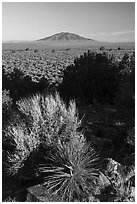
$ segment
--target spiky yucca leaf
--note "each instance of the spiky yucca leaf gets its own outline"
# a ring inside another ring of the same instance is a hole
[[[91,195],[93,190],[96,183],[96,179],[98,178],[99,174],[99,158],[97,154],[95,153],[94,149],[85,143],[82,142],[83,145],[79,145],[71,141],[67,144],[63,144],[62,147],[58,146],[55,151],[51,152],[50,153],[50,157],[45,157],[45,163],[40,165],[39,169],[42,175],[44,181],[43,184],[45,186],[49,193],[54,195],[58,194],[62,201],[73,201],[76,199],[80,201],[84,198],[88,199],[89,195]]]

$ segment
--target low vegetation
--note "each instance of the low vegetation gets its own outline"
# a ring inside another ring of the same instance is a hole
[[[135,133],[134,129],[135,115],[135,57],[134,52],[127,52],[126,55],[122,49],[107,51],[102,49],[98,52],[89,51],[82,54],[82,50],[73,50],[69,49],[63,50],[32,50],[28,49],[23,51],[4,51],[3,55],[2,78],[3,76],[2,108],[3,138],[2,136],[3,148],[3,201],[41,201],[41,196],[37,196],[39,186],[43,187],[39,194],[43,196],[43,201],[93,202],[97,201],[104,202],[128,201],[131,202],[135,201],[134,189],[135,163]],[[32,196],[32,190],[35,185],[37,192]]]

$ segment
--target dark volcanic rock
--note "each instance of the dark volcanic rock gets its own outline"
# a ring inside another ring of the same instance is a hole
[[[61,201],[57,194],[55,195],[51,195],[46,191],[45,187],[40,184],[38,185],[36,185],[27,189],[28,190],[27,199],[26,201],[29,202],[61,202],[62,200]]]
[[[134,202],[135,200],[134,190],[135,174],[135,169],[132,165],[132,167],[125,166],[120,164],[112,159],[105,159],[104,161],[104,165],[102,166],[102,170],[103,174],[107,177],[111,184],[111,188],[112,186],[114,190],[115,189],[114,195],[115,193],[115,199],[112,200],[114,201],[120,202],[123,201],[128,201]],[[110,199],[109,201],[111,201]]]
[[[131,167],[126,166],[122,165],[121,164],[117,162],[112,159],[109,158],[109,159],[104,160],[103,171],[103,172],[111,182],[116,188],[117,188],[121,187],[119,186],[125,183],[129,180],[130,180],[130,178],[134,177],[135,173],[135,170],[133,166]]]

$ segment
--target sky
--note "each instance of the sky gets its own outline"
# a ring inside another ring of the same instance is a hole
[[[2,41],[19,40],[23,40],[27,41],[40,39],[57,33],[64,32],[69,32],[81,35],[81,36],[91,38],[95,40],[110,42],[131,42],[135,41],[135,2],[70,2],[2,2]]]

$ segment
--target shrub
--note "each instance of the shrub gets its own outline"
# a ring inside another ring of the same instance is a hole
[[[44,144],[45,141],[48,144],[59,142],[59,140],[66,140],[70,138],[73,133],[80,126],[80,122],[78,118],[78,114],[77,114],[75,102],[71,101],[70,102],[68,108],[66,106],[62,100],[61,100],[59,95],[56,92],[55,97],[51,95],[47,97],[41,96],[42,95],[37,95],[28,99],[24,99],[18,102],[17,104],[19,109],[21,113],[23,113],[27,120],[29,124],[29,129],[39,135],[40,135],[41,140]]]
[[[44,77],[38,78],[40,79],[36,82],[37,81],[33,81],[32,77],[29,75],[27,75],[21,70],[16,67],[11,71],[11,73],[6,72],[6,71],[3,66],[2,84],[3,88],[4,89],[8,89],[10,90],[10,94],[13,100],[13,102],[15,102],[21,98],[23,97],[27,97],[32,95],[33,94],[40,93],[44,90],[48,88],[49,85],[47,79]]]
[[[116,116],[128,126],[126,127],[132,128],[134,127],[135,115],[135,57],[133,53],[131,56],[125,54],[119,66],[120,73],[119,78],[120,83],[119,84],[119,90],[120,91],[116,92],[114,100],[115,104],[116,107],[118,111],[118,116]]]
[[[7,165],[7,170],[10,175],[13,175],[17,173],[20,168],[24,166],[24,163],[27,159],[32,151],[36,149],[39,146],[40,142],[38,137],[32,133],[29,133],[26,128],[25,125],[23,126],[20,125],[13,126],[15,125],[13,125],[9,126],[7,132],[6,130],[5,136],[9,142],[12,147],[14,148],[13,151],[8,153],[7,160],[8,160]]]
[[[7,139],[8,138],[15,148],[13,152],[8,156],[9,166],[9,172],[15,174],[21,166],[23,166],[25,160],[29,157],[30,153],[37,149],[41,145],[45,147],[53,146],[57,146],[59,144],[72,140],[77,140],[78,137],[81,137],[81,133],[76,130],[80,127],[81,122],[78,118],[75,102],[71,101],[69,104],[68,109],[60,98],[60,97],[56,92],[55,97],[51,95],[45,97],[40,95],[37,95],[27,99],[23,99],[17,102],[18,109],[22,118],[22,122],[18,121],[14,124],[9,125],[5,133]]]
[[[105,50],[105,49],[102,45],[100,48],[100,51]]]
[[[2,92],[2,120],[3,126],[6,125],[7,121],[11,118],[11,109],[13,102],[12,103],[12,98],[10,97],[9,90],[4,89]]]
[[[81,100],[85,99],[85,102],[89,103],[93,103],[94,99],[100,103],[105,104],[103,103],[108,103],[112,104],[113,103],[113,99],[115,94],[118,89],[118,73],[119,71],[117,67],[106,55],[99,53],[86,53],[82,56],[74,61],[74,65],[68,66],[64,73],[64,78],[62,83],[60,86],[61,95],[67,98],[77,98]]]
[[[9,109],[11,107],[12,103],[12,99],[10,97],[9,90],[4,89],[2,92],[2,109],[4,110],[5,109]]]

